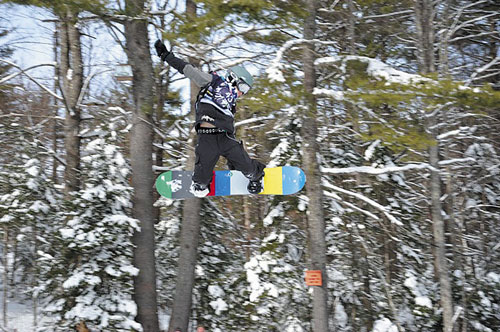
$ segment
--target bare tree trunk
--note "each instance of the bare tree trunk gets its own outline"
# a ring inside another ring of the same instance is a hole
[[[435,258],[436,266],[435,270],[439,279],[440,287],[440,300],[443,311],[443,320],[444,332],[452,332],[453,328],[452,318],[453,316],[453,307],[450,280],[448,274],[448,266],[446,258],[445,239],[445,230],[443,218],[441,214],[442,208],[440,199],[441,197],[441,182],[439,168],[439,148],[437,142],[429,148],[429,158],[430,165],[435,168],[431,172],[430,184],[432,224],[434,239],[436,257]],[[437,121],[431,119],[430,127],[435,127]]]
[[[435,11],[433,5],[433,0],[414,0],[415,17],[417,34],[417,57],[420,70],[426,73],[435,72],[435,65],[434,46],[435,36],[433,28],[433,24],[435,16]]]
[[[316,113],[316,101],[312,92],[316,84],[314,63],[315,57],[313,44],[309,43],[305,46],[304,53],[304,85],[308,98],[308,109],[303,119],[302,135],[304,139],[303,150],[303,159],[304,169],[307,177],[306,188],[309,199],[308,218],[310,269],[321,271],[323,282],[322,286],[314,286],[313,293],[313,331],[324,332],[329,331],[328,320],[328,299],[326,265],[326,253],[325,226],[323,212],[323,199],[321,183],[321,176],[317,159],[318,148],[316,140],[317,134]],[[315,23],[318,4],[317,0],[307,1],[307,9],[308,15],[305,22],[304,29],[304,38],[312,41],[315,37],[316,23]]]
[[[9,238],[8,233],[9,229],[6,223],[3,228],[4,228],[4,242],[3,255],[2,259],[3,259],[4,270],[3,277],[3,303],[2,301],[3,307],[3,325],[6,329],[8,325],[8,319],[7,315],[8,309],[8,274],[9,270],[8,265],[8,246]]]
[[[450,279],[448,273],[448,266],[446,258],[446,249],[445,226],[442,214],[442,205],[440,199],[442,195],[440,174],[439,167],[439,143],[437,139],[439,132],[437,127],[438,123],[439,110],[432,110],[433,112],[427,116],[428,121],[427,126],[433,139],[433,143],[429,148],[429,162],[432,167],[429,188],[431,196],[431,210],[432,226],[434,238],[435,272],[440,284],[440,300],[443,312],[443,322],[444,332],[452,332],[453,328],[453,306]],[[414,0],[415,4],[415,9],[417,32],[419,69],[425,74],[430,73],[435,71],[435,60],[434,47],[435,41],[434,26],[435,12],[433,0]],[[441,56],[447,56],[443,52]],[[441,61],[446,60],[442,57]]]
[[[353,0],[347,0],[348,14],[348,18],[346,23],[347,37],[348,44],[347,45],[347,50],[348,54],[355,54],[356,47],[355,46],[355,35],[356,17],[354,14],[355,10],[355,6],[354,5]]]
[[[183,210],[183,218],[180,237],[180,252],[178,262],[175,294],[171,317],[168,331],[173,332],[178,327],[183,331],[187,331],[191,312],[192,302],[192,293],[194,285],[197,256],[200,228],[200,219],[201,199],[197,198],[185,200]]]
[[[441,32],[439,36],[439,72],[440,77],[448,78],[449,74],[449,58],[448,53],[449,41],[451,37],[451,32],[449,28],[450,18],[450,7],[451,5],[450,0],[444,0],[443,16],[441,20]]]
[[[197,198],[193,198],[184,200],[182,225],[180,236],[180,250],[177,270],[176,289],[170,322],[168,331],[174,331],[179,328],[183,331],[187,331],[191,312],[192,302],[192,293],[194,285],[195,275],[195,269],[197,258],[200,228],[200,221],[201,199]],[[196,136],[193,133],[190,138],[188,157],[187,161],[188,165],[193,165],[195,160],[194,145]],[[197,88],[193,83],[191,86],[191,113],[194,121],[194,104],[196,97]]]
[[[154,100],[153,95],[154,80],[151,57],[149,49],[148,24],[147,19],[136,19],[144,13],[145,0],[126,0],[126,6],[127,12],[136,18],[125,22],[126,51],[133,75],[133,88],[134,108],[130,141],[130,153],[132,172],[132,186],[134,190],[133,203],[133,216],[140,221],[141,230],[136,232],[133,237],[134,248],[134,266],[139,269],[139,273],[134,280],[134,298],[138,308],[137,321],[142,324],[143,332],[159,332],[159,325],[157,307],[155,249],[153,198],[153,192],[154,178],[152,170],[152,142],[153,138],[152,117]]]
[[[83,86],[83,66],[80,35],[80,31],[76,25],[77,21],[77,15],[69,10],[68,10],[65,16],[61,18],[60,31],[61,54],[60,57],[60,72],[62,80],[62,91],[66,108],[65,127],[65,139],[66,165],[64,177],[64,192],[67,198],[70,192],[79,190],[80,186],[80,138],[79,134],[80,128],[80,111],[78,102]]]
[[[53,158],[52,169],[52,181],[57,184],[57,169],[58,163],[57,159],[58,141],[58,122],[57,118],[58,106],[58,99],[54,97],[53,100],[53,105],[54,109],[53,112],[54,116],[52,129],[53,131],[53,136],[52,141],[54,154]],[[59,23],[55,23],[53,53],[54,51],[54,64],[55,62],[54,71],[54,95],[56,95],[59,88],[59,82],[60,77],[59,62],[58,51],[60,46],[59,39],[59,32],[60,28],[58,26]]]
[[[201,199],[197,198],[192,198],[184,200],[182,223],[180,237],[180,248],[177,271],[176,288],[170,321],[168,331],[173,332],[176,328],[180,328],[183,332],[188,330],[189,323],[192,305],[192,294],[195,278],[195,269],[197,258],[200,228],[200,221]],[[195,106],[196,98],[199,88],[193,83],[191,83],[190,90],[191,113],[190,116],[193,122],[195,118]],[[190,138],[187,162],[189,166],[194,165],[195,160],[194,147],[196,143],[196,138],[193,132]],[[196,17],[196,3],[191,0],[186,0],[186,16],[191,17]],[[191,59],[191,63],[196,64],[196,60]]]
[[[440,199],[442,195],[440,174],[439,167],[439,144],[437,140],[438,131],[436,127],[438,123],[437,116],[438,112],[436,110],[435,114],[429,116],[428,124],[435,142],[429,148],[429,163],[432,167],[430,181],[431,206],[432,226],[434,239],[435,255],[435,270],[440,286],[440,300],[443,311],[443,332],[452,332],[453,328],[452,318],[453,316],[453,306],[450,279],[448,273],[448,266],[446,258],[446,249],[445,226],[442,214],[442,205]]]

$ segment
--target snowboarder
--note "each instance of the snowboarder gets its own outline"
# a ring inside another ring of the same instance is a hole
[[[200,70],[176,56],[168,50],[161,40],[157,40],[154,45],[158,56],[164,61],[191,80],[200,88],[195,106],[196,110],[196,116],[195,129],[198,135],[195,151],[196,157],[194,172],[192,179],[191,192],[198,197],[203,197],[208,194],[213,170],[220,156],[224,156],[227,160],[230,169],[239,170],[250,180],[247,188],[250,193],[257,194],[263,190],[262,183],[265,165],[255,159],[251,159],[245,150],[242,143],[235,138],[234,131],[234,117],[237,99],[248,92],[253,84],[253,78],[243,66],[232,66],[223,76],[216,72],[207,73]]]

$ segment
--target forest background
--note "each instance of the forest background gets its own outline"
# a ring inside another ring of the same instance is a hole
[[[30,309],[30,330],[47,331],[193,331],[200,325],[208,331],[500,331],[500,92],[500,4],[494,0],[310,0],[165,1],[161,0],[2,0],[0,6],[0,186],[2,330],[13,331],[24,316],[15,310],[20,305]],[[158,197],[153,188],[154,177],[166,169],[193,169],[193,104],[198,91],[181,75],[158,60],[151,47],[157,38],[163,39],[175,54],[208,71],[244,63],[256,77],[254,89],[240,101],[236,117],[238,137],[244,140],[247,151],[270,166],[290,165],[303,167],[308,177],[306,188],[294,196],[253,196],[169,201]],[[323,286],[305,286],[305,270],[321,270]]]

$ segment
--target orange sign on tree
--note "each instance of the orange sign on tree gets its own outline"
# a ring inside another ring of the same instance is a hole
[[[308,286],[322,286],[322,277],[321,270],[308,270],[307,269],[305,279],[307,287]]]

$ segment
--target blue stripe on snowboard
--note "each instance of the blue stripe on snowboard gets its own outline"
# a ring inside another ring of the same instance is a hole
[[[306,177],[304,173],[301,169],[297,167],[283,166],[282,169],[282,178],[283,194],[286,195],[295,193],[302,189],[306,181]]]
[[[231,177],[231,173],[228,169],[223,171],[216,171],[215,182],[215,196],[231,195],[231,183],[230,181]]]

